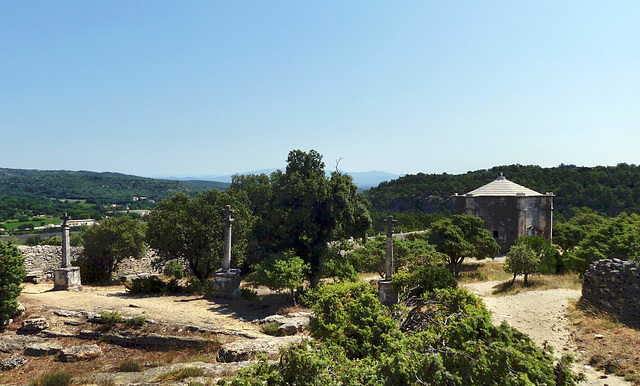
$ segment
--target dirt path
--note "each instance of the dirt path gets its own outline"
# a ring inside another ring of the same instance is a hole
[[[567,306],[570,299],[578,299],[581,295],[581,290],[561,289],[521,292],[515,295],[497,296],[492,295],[493,287],[501,283],[500,281],[488,281],[490,282],[468,283],[464,286],[474,293],[482,297],[488,309],[493,313],[492,317],[494,324],[500,324],[503,320],[513,327],[529,335],[538,346],[542,347],[547,343],[554,347],[556,355],[570,354],[579,360],[580,354],[572,338],[572,329],[566,315]],[[603,385],[615,386],[631,384],[618,377],[598,372],[584,363],[576,363],[574,370],[584,372],[587,377],[586,385]]]
[[[126,316],[141,316],[158,321],[170,324],[200,325],[221,330],[240,332],[247,335],[263,336],[257,325],[249,322],[254,319],[265,316],[263,311],[251,309],[251,305],[244,302],[213,301],[199,296],[134,296],[126,294],[124,286],[95,287],[85,286],[82,292],[66,292],[52,291],[50,283],[36,285],[27,283],[20,297],[20,301],[29,309],[36,310],[41,307],[46,307],[52,309],[58,309],[99,312],[104,311],[117,311]]]

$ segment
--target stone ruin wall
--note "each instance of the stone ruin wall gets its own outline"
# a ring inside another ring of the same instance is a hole
[[[583,298],[597,308],[610,312],[617,315],[623,319],[637,321],[640,317],[640,267],[637,262],[618,260],[620,259],[603,259],[591,264],[585,274],[583,283],[582,294]]]
[[[53,277],[53,270],[61,267],[62,259],[62,246],[56,246],[46,245],[32,246],[18,245],[18,248],[22,253],[25,258],[25,267],[28,272],[33,271],[41,271],[51,277]],[[160,273],[159,269],[154,269],[152,263],[156,258],[156,252],[150,249],[144,257],[139,260],[129,258],[122,261],[119,265],[117,271],[113,277],[116,278],[128,275],[147,273]],[[82,255],[84,249],[80,247],[71,247],[70,250],[72,262]]]

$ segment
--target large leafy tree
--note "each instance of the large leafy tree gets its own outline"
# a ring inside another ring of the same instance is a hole
[[[324,169],[325,165],[320,154],[313,150],[306,152],[295,150],[288,154],[286,172],[278,171],[272,174],[270,180],[270,190],[266,189],[261,191],[271,193],[271,199],[263,201],[264,206],[260,214],[260,218],[253,231],[255,255],[265,258],[274,253],[292,252],[310,266],[310,274],[313,285],[319,280],[321,260],[328,250],[327,242],[337,238],[352,235],[363,235],[371,224],[366,201],[359,195],[351,177],[337,171],[326,177]],[[249,185],[255,191],[256,186],[253,182]]]
[[[211,190],[203,193],[192,199],[184,193],[179,193],[168,199],[161,201],[148,217],[147,241],[151,247],[157,250],[161,258],[168,260],[179,259],[187,262],[193,274],[200,280],[205,279],[222,266],[224,221],[224,207],[230,204],[235,212],[233,216],[232,247],[232,265],[237,265],[243,262],[246,245],[246,233],[250,226],[252,217],[249,208],[249,200],[244,192],[222,193],[215,190]]]
[[[460,267],[466,257],[474,257],[480,259],[490,257],[494,257],[499,251],[499,246],[489,232],[483,228],[483,220],[474,216],[466,215],[454,215],[453,217],[440,220],[433,223],[430,231],[429,242],[435,246],[437,251],[446,255],[450,271],[458,277]]]
[[[18,304],[18,297],[22,290],[21,284],[26,274],[23,256],[16,246],[11,243],[5,243],[0,240],[0,321],[8,319],[15,315]]]
[[[84,253],[92,262],[96,266],[106,273],[105,281],[110,279],[112,273],[116,270],[119,263],[124,259],[129,257],[140,258],[146,253],[145,234],[145,225],[129,216],[106,218],[98,224],[88,228],[83,235]]]

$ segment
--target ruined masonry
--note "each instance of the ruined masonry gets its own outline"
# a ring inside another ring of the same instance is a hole
[[[640,265],[636,262],[614,259],[604,259],[592,263],[585,273],[582,291],[583,298],[597,308],[618,315],[621,319],[639,321],[640,315]]]

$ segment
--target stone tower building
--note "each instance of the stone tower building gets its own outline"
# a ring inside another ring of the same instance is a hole
[[[452,214],[468,214],[481,218],[485,224],[485,228],[489,230],[500,246],[502,253],[506,253],[515,242],[517,237],[525,235],[536,235],[543,236],[551,241],[552,237],[553,205],[553,193],[542,194],[512,182],[501,175],[495,180],[464,195],[453,194],[452,199]]]

